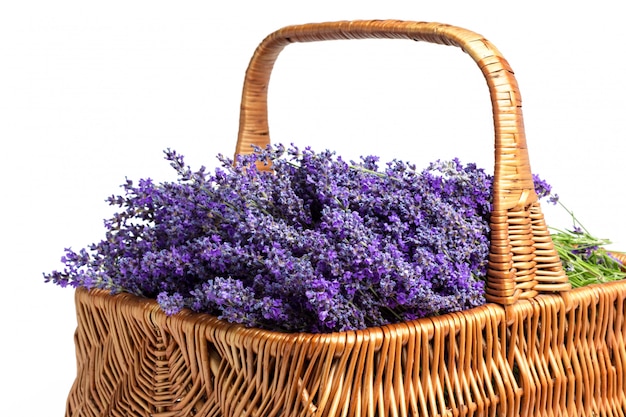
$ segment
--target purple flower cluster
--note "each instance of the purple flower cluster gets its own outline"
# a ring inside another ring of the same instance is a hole
[[[555,205],[559,200],[559,195],[552,193],[552,186],[542,179],[536,174],[532,174],[533,179],[534,187],[539,199],[547,198],[549,203]]]
[[[166,156],[179,175],[177,181],[155,184],[149,179],[123,184],[124,195],[110,197],[107,202],[122,209],[106,222],[106,238],[78,252],[66,248],[65,270],[44,274],[46,280],[59,284],[128,292],[156,299],[167,314],[174,314],[184,308],[210,313],[229,321],[257,327],[288,331],[328,332],[363,328],[466,309],[483,304],[483,287],[487,261],[492,178],[473,164],[463,165],[457,160],[435,162],[420,172],[412,165],[395,159],[381,168],[376,156],[363,157],[359,162],[347,162],[330,151],[319,152],[278,145],[230,160],[219,155],[221,167],[208,174],[204,168],[193,172],[178,153],[167,149]],[[269,164],[269,171],[258,170],[256,164]]]

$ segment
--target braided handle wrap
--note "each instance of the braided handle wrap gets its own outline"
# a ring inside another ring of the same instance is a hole
[[[489,262],[486,289],[486,300],[504,305],[514,304],[519,298],[533,298],[540,292],[567,291],[571,288],[553,244],[542,214],[533,183],[524,130],[520,93],[513,71],[498,49],[482,36],[466,29],[439,23],[386,20],[368,21],[344,21],[287,26],[267,36],[256,49],[246,72],[242,96],[239,132],[235,154],[250,153],[253,145],[263,148],[270,143],[267,107],[267,95],[271,71],[280,52],[291,43],[373,38],[406,39],[459,47],[472,57],[485,77],[490,93],[495,132],[495,161]]]

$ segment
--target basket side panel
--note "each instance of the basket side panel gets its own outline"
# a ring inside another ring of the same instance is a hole
[[[626,330],[623,316],[626,300],[626,282],[615,282],[582,288],[572,291],[568,297],[552,296],[541,296],[532,302],[523,302],[513,307],[515,318],[514,323],[509,329],[510,361],[523,392],[520,415],[545,416],[559,415],[568,416],[624,416],[626,408]]]
[[[360,331],[323,335],[286,335],[242,329],[230,333],[214,334],[217,349],[224,359],[216,381],[218,402],[224,417],[260,416],[355,416],[401,416],[485,415],[514,416],[519,409],[521,393],[506,358],[506,347],[501,343],[506,333],[505,313],[500,306],[491,305],[469,311],[428,319]]]
[[[97,291],[88,292],[79,288],[76,293],[76,302],[78,325],[75,335],[77,362],[77,376],[68,396],[66,412],[66,417],[125,416],[220,416],[213,394],[213,379],[210,355],[214,352],[202,331],[204,326],[201,320],[194,320],[194,325],[183,316],[167,318],[155,303],[125,294],[113,296]]]

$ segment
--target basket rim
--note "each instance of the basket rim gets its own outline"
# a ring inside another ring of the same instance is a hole
[[[390,329],[397,330],[404,327],[406,330],[420,328],[431,334],[434,328],[448,323],[464,321],[471,317],[473,322],[485,324],[487,315],[491,321],[495,318],[497,323],[508,320],[511,315],[543,303],[561,303],[567,312],[571,309],[572,304],[578,304],[586,299],[596,298],[599,293],[606,291],[612,292],[626,286],[626,279],[610,282],[596,283],[573,289],[566,293],[543,293],[532,299],[520,300],[516,304],[505,306],[491,302],[465,310],[447,313],[436,316],[431,316],[362,329],[322,333],[300,332],[286,332],[255,327],[248,327],[242,324],[229,322],[209,313],[195,312],[186,307],[174,315],[169,316],[162,310],[155,299],[124,292],[112,294],[109,290],[97,289],[76,288],[76,303],[90,302],[97,307],[102,307],[106,304],[125,305],[139,316],[150,315],[152,322],[165,323],[169,321],[189,321],[193,323],[201,323],[214,329],[213,332],[233,331],[242,335],[242,339],[263,337],[269,339],[282,339],[286,341],[305,340],[310,343],[326,343],[340,339],[348,341],[357,337],[383,338]]]

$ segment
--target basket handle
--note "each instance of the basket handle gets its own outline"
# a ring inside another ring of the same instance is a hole
[[[278,55],[290,43],[320,41],[377,38],[404,39],[456,46],[471,56],[482,72],[487,82],[491,98],[495,131],[495,161],[489,261],[486,289],[486,296],[489,301],[505,305],[514,304],[520,298],[533,298],[540,292],[569,291],[570,286],[545,224],[534,188],[527,150],[521,107],[521,99],[514,73],[500,52],[488,41],[478,34],[459,27],[438,23],[385,20],[368,21],[344,21],[287,26],[267,36],[257,48],[248,66],[243,87],[239,132],[235,154],[250,153],[255,145],[263,148],[270,143],[267,107],[267,95],[270,75]]]

